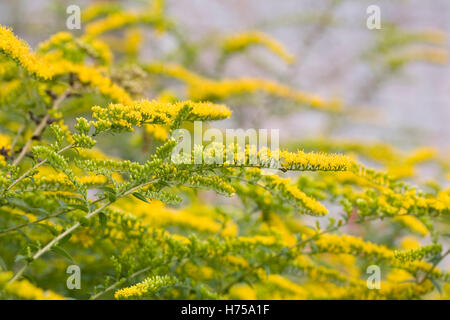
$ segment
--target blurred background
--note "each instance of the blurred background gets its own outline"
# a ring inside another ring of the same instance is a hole
[[[199,45],[195,62],[197,72],[213,76],[218,53],[208,49],[219,36],[257,29],[269,34],[282,43],[297,58],[294,64],[288,64],[263,48],[253,48],[244,55],[234,55],[221,68],[222,77],[252,76],[273,79],[301,90],[318,94],[326,98],[340,98],[351,111],[349,118],[330,119],[326,114],[314,112],[291,113],[287,116],[274,115],[280,104],[263,101],[271,112],[253,109],[239,116],[239,126],[251,126],[259,128],[280,128],[281,141],[306,139],[326,134],[339,139],[351,139],[356,137],[360,140],[389,142],[405,151],[423,145],[437,147],[447,158],[450,145],[450,79],[449,66],[445,59],[429,57],[412,59],[394,66],[386,63],[382,45],[388,43],[393,34],[438,33],[437,41],[424,41],[426,50],[438,50],[438,55],[448,52],[448,38],[439,36],[450,30],[450,0],[423,1],[415,0],[358,1],[354,0],[244,0],[167,0],[166,5],[166,15],[176,21],[186,40]],[[0,0],[0,23],[12,27],[17,34],[33,46],[59,31],[66,31],[67,6],[74,4],[83,9],[96,1],[84,0]],[[141,53],[141,59],[149,62],[171,54],[177,42],[170,35],[160,34],[151,29],[143,29],[144,47]],[[366,25],[367,15],[366,10],[369,5],[378,5],[381,11],[381,30],[369,30]],[[110,1],[112,5],[119,3],[127,8],[140,10],[147,5],[147,1]],[[417,43],[412,43],[406,50],[425,48],[419,36]],[[76,34],[83,34],[83,29],[70,31]]]

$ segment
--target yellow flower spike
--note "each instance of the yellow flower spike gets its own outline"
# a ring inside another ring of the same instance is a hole
[[[28,46],[15,37],[11,30],[0,25],[0,51],[16,61],[28,72],[42,79],[47,80],[51,79],[56,76],[71,73],[77,74],[81,82],[97,88],[99,92],[110,97],[117,102],[127,104],[131,104],[133,101],[126,91],[106,77],[101,74],[99,70],[94,67],[82,65],[78,65],[66,60],[62,59],[60,55],[54,53],[46,55],[39,59]],[[65,39],[68,35],[64,33],[58,37]],[[44,42],[44,47],[47,45]]]
[[[107,108],[103,108],[96,106],[92,108],[93,116],[97,121],[93,126],[102,126],[111,127],[124,130],[131,131],[133,126],[140,127],[149,124],[171,124],[173,120],[182,109],[187,105],[190,109],[190,116],[196,120],[217,120],[226,118],[231,115],[231,111],[224,105],[219,105],[208,102],[196,102],[188,101],[173,103],[160,102],[155,100],[151,101],[144,100],[142,101],[133,103],[132,105],[114,104],[110,104]]]
[[[4,54],[18,62],[22,67],[30,73],[36,76],[46,80],[52,78],[53,74],[51,66],[47,64],[39,59],[35,55],[27,44],[17,38],[10,29],[0,25],[0,52]]]
[[[86,27],[86,36],[90,37],[94,37],[109,31],[126,26],[135,24],[135,23],[139,22],[139,15],[132,13],[121,12],[117,12],[110,15],[100,20],[89,23]]]
[[[113,82],[109,78],[102,75],[100,71],[93,67],[82,65],[77,65],[69,61],[60,59],[55,59],[52,57],[46,56],[49,63],[51,62],[55,71],[54,71],[53,75],[60,75],[69,73],[73,73],[77,74],[81,82],[96,88],[104,95],[111,97],[115,101],[120,103],[129,104],[133,103],[133,100],[125,90]]]
[[[290,299],[305,299],[307,296],[307,291],[303,288],[297,284],[294,283],[288,279],[284,277],[279,275],[272,274],[266,277],[268,278],[264,281],[266,284],[270,284],[274,285],[283,291],[286,291],[292,294],[289,298]]]
[[[115,3],[113,3],[109,1],[99,1],[91,4],[85,9],[82,12],[82,21],[84,22],[88,22],[97,18],[101,16],[109,14],[116,13],[121,10],[120,6]]]
[[[133,286],[126,288],[121,289],[115,292],[114,297],[119,300],[124,299],[138,299],[143,297],[147,295],[151,295],[156,293],[162,289],[173,285],[176,283],[176,279],[172,277],[166,276],[154,276],[149,278],[148,278],[141,282]]]
[[[423,147],[415,150],[406,158],[405,163],[410,164],[408,165],[413,165],[431,160],[435,158],[436,158],[437,153],[435,149],[430,147]]]
[[[305,170],[312,171],[310,170],[333,171],[345,171],[350,170],[354,163],[352,159],[347,156],[335,154],[317,153],[312,152],[308,153],[301,151],[294,153],[286,151],[282,151],[278,154],[280,155],[281,163],[282,168],[289,170]]]
[[[248,300],[254,300],[257,298],[255,289],[246,284],[238,284],[240,285],[233,286],[230,290],[228,296],[233,299]]]
[[[409,215],[404,215],[402,216],[398,216],[394,218],[394,222],[395,221],[399,223],[413,231],[418,233],[423,236],[428,235],[429,231],[423,223],[417,218],[413,216]]]
[[[404,250],[408,250],[415,249],[419,248],[420,244],[418,240],[414,237],[410,236],[405,236],[401,241],[401,248]]]
[[[261,32],[255,31],[248,31],[226,37],[222,46],[226,53],[232,53],[243,50],[252,45],[253,44],[261,45],[265,47],[277,55],[281,58],[286,62],[290,64],[295,61],[295,57],[279,42],[270,36]]]
[[[157,140],[162,141],[164,141],[168,139],[168,130],[164,127],[160,125],[152,124],[147,124],[149,125],[145,125],[145,132],[149,134]]]

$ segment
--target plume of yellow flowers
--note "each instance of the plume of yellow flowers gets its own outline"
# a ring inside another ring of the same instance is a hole
[[[121,300],[130,299],[138,299],[143,297],[146,295],[151,295],[158,292],[164,288],[169,287],[176,284],[177,280],[175,278],[167,276],[155,276],[148,278],[133,286],[121,289],[115,292],[114,297],[117,299],[123,299]]]
[[[261,45],[265,47],[277,55],[281,58],[286,62],[290,64],[294,62],[295,58],[280,42],[268,35],[264,33],[257,31],[246,31],[226,37],[222,45],[223,49],[226,53],[232,53],[240,51],[245,49],[250,46],[254,44]]]
[[[93,124],[98,128],[113,128],[131,131],[134,126],[142,126],[146,124],[171,124],[174,119],[183,108],[186,107],[190,108],[189,115],[190,118],[196,120],[214,120],[225,119],[231,115],[231,111],[224,105],[219,105],[208,102],[198,102],[188,101],[173,103],[166,103],[153,100],[153,101],[144,100],[131,105],[115,104],[110,104],[106,109],[95,105],[92,109],[93,113],[93,117],[98,121]]]
[[[44,79],[48,79],[52,78],[53,74],[51,66],[37,58],[28,45],[16,37],[10,29],[0,25],[0,51],[4,54],[18,62],[23,68],[32,74],[39,77]]]

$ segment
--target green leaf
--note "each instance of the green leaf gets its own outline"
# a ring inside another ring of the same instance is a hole
[[[79,223],[84,227],[90,226],[89,225],[89,220],[85,217],[84,216],[79,219]]]
[[[429,279],[433,284],[440,294],[441,296],[442,294],[442,289],[440,285],[437,281],[436,279],[430,278]]]
[[[53,246],[51,250],[60,255],[66,258],[71,262],[74,263],[74,259],[72,257],[67,251],[62,248],[58,246]]]
[[[84,205],[74,204],[70,204],[70,208],[71,207],[81,210],[85,212],[88,212],[89,211],[87,207]]]
[[[98,215],[99,220],[100,224],[100,225],[103,231],[106,228],[107,218],[106,214],[102,212],[101,211]]]
[[[57,236],[59,233],[58,231],[54,226],[45,224],[36,224],[36,227],[38,227],[46,230],[50,232],[53,236]]]
[[[311,250],[314,252],[318,252],[319,250],[319,249],[315,243],[314,241],[311,241],[310,247],[311,245]]]
[[[102,186],[98,187],[98,188],[107,192],[114,193],[116,193],[116,190],[114,188],[106,186]]]
[[[4,270],[5,271],[9,269],[7,267],[6,264],[2,258],[1,256],[0,258],[0,270]]]
[[[61,245],[67,242],[72,236],[72,235],[73,234],[69,233],[60,240],[57,242]]]
[[[142,194],[135,192],[132,195],[138,199],[145,202],[150,204],[150,203]]]
[[[31,243],[32,241],[25,233],[22,229],[16,229],[16,232],[20,233],[25,239],[28,243]]]
[[[15,257],[14,262],[17,262],[22,260],[25,260],[27,257],[21,254],[19,254]]]
[[[46,216],[50,214],[50,213],[42,208],[35,208],[30,206],[27,202],[22,199],[15,198],[11,197],[7,197],[6,199],[10,204],[23,210],[24,211],[33,213],[39,215]],[[22,214],[21,217],[25,217]]]

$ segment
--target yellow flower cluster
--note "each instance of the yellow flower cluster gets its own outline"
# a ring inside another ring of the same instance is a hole
[[[40,78],[47,80],[52,78],[57,75],[72,73],[77,74],[81,82],[97,88],[99,92],[110,97],[115,101],[120,103],[129,104],[133,101],[125,90],[100,73],[95,67],[75,64],[69,61],[62,59],[60,55],[49,54],[40,59],[32,52],[28,46],[15,37],[12,31],[0,25],[0,51],[6,54],[10,57],[19,62],[24,69]],[[64,34],[60,34],[57,39],[64,39],[68,36]]]
[[[53,35],[47,40],[39,44],[38,49],[38,53],[45,53],[55,48],[61,47],[63,44],[65,47],[65,49],[77,47],[82,50],[93,56],[108,66],[112,62],[113,56],[112,52],[109,48],[104,42],[94,39],[90,39],[86,37],[83,37],[79,39],[75,39],[70,33],[66,32],[60,32]]]
[[[196,280],[204,280],[211,279],[214,275],[214,269],[211,268],[207,266],[200,266],[190,262],[187,262],[187,263],[181,266],[180,265],[179,271],[184,273],[188,276]]]
[[[296,236],[294,236],[298,233],[292,231],[289,227],[281,217],[275,213],[272,212],[267,215],[267,222],[262,224],[261,230],[263,230],[267,227],[268,231],[280,237],[285,245],[290,246],[295,245],[298,240]]]
[[[120,7],[114,3],[112,3],[108,1],[98,1],[100,2],[95,2],[91,4],[85,9],[82,12],[82,19],[85,23],[86,22],[90,21],[98,17],[103,15],[115,13],[119,11],[120,11]]]
[[[41,173],[34,176],[33,179],[34,180],[33,184],[41,187],[50,186],[60,188],[64,188],[73,189],[73,183],[69,179],[66,174],[62,173],[52,174]],[[80,183],[84,185],[89,187],[102,185],[107,182],[107,178],[102,175],[91,175],[87,176],[77,177],[75,179]],[[25,181],[22,182],[23,184],[27,184],[31,182]]]
[[[201,216],[187,210],[180,210],[170,209],[164,206],[162,202],[157,201],[153,201],[149,204],[135,201],[129,202],[122,201],[121,207],[131,212],[136,216],[142,218],[142,220],[146,225],[162,227],[167,226],[177,226],[184,230],[187,229],[199,231],[199,232],[215,234],[219,233],[225,236],[235,236],[237,232],[237,227],[233,222],[228,223],[225,227],[213,217],[205,215]]]
[[[415,237],[411,236],[405,236],[401,241],[401,247],[405,250],[415,249],[419,247],[420,245],[419,241]]]
[[[378,203],[385,212],[394,215],[402,215],[414,212],[425,213],[433,213],[442,214],[450,212],[450,196],[443,194],[442,195],[434,198],[428,198],[418,195],[416,190],[413,189],[403,193],[398,193],[386,188],[378,199]]]
[[[303,192],[298,189],[297,187],[292,185],[290,179],[285,179],[280,177],[276,175],[263,175],[262,180],[266,183],[269,188],[272,188],[276,191],[280,192],[284,196],[289,199],[293,200],[305,209],[305,213],[311,215],[315,215],[320,216],[325,215],[329,212],[321,203],[314,199],[308,196]]]
[[[114,297],[117,299],[136,299],[144,296],[145,295],[150,295],[156,293],[162,289],[169,286],[176,284],[176,279],[172,277],[166,276],[154,276],[149,278],[148,278],[141,282],[133,286],[121,289],[115,292]]]
[[[58,46],[65,43],[73,41],[73,35],[67,32],[58,32],[50,37],[49,39],[45,41],[40,43],[37,50],[39,51],[46,52],[52,49],[53,47]]]
[[[380,245],[365,241],[362,238],[349,235],[342,235],[324,234],[317,239],[315,242],[316,247],[319,252],[340,254],[345,253],[343,254],[361,255],[368,259],[384,260],[389,263],[392,267],[404,269],[412,274],[420,271],[423,272],[428,272],[431,270],[430,274],[434,277],[441,277],[442,273],[437,269],[432,269],[432,265],[423,261],[415,261],[407,263],[399,263],[395,258],[395,251],[390,249],[383,245]]]
[[[86,36],[92,37],[97,36],[103,33],[126,26],[132,25],[140,21],[139,15],[131,13],[123,12],[117,12],[106,17],[100,20],[89,23],[86,27]]]
[[[178,64],[172,63],[153,63],[145,65],[145,70],[150,73],[155,74],[161,74],[169,76],[180,80],[190,85],[195,85],[196,82],[201,83],[209,80],[188,70],[182,66]]]
[[[163,141],[167,140],[168,136],[168,132],[166,128],[160,125],[153,124],[149,124],[145,126],[145,132],[149,134],[155,138],[156,140]]]
[[[143,38],[143,34],[137,29],[130,29],[132,30],[128,30],[126,34],[122,44],[122,48],[124,52],[131,56],[135,56],[138,54]]]
[[[346,139],[318,138],[313,138],[299,141],[298,144],[307,149],[312,149],[325,152],[336,152],[355,153],[369,159],[385,164],[393,162],[398,162],[400,158],[400,151],[395,148],[391,145],[381,142],[371,142],[367,141],[363,142],[354,141]]]
[[[360,284],[358,280],[359,273],[355,271],[355,274],[351,275],[341,272],[339,267],[335,268],[330,268],[322,265],[318,265],[314,263],[312,259],[305,255],[299,255],[293,262],[293,267],[306,274],[308,278],[315,281],[328,282],[332,281],[335,282],[343,283],[347,285],[356,286]],[[333,259],[333,262],[340,262],[344,261],[346,264],[351,266],[351,268],[355,268],[355,262],[356,258],[352,255],[345,254],[333,255],[328,258]]]
[[[435,158],[437,154],[436,150],[434,148],[428,147],[424,147],[416,149],[410,154],[409,154],[405,160],[405,163],[412,165],[423,162],[428,161]]]
[[[286,151],[280,151],[281,166],[285,169],[290,170],[303,170],[314,171],[318,170],[325,171],[345,171],[349,170],[354,163],[348,156],[340,155],[336,154],[318,153],[311,152],[307,153],[303,151],[298,151],[294,153]]]
[[[404,262],[415,261],[419,261],[425,258],[432,258],[437,257],[441,254],[442,250],[442,244],[433,243],[433,244],[428,245],[415,249],[404,251],[395,251],[395,258],[399,260],[404,263]]]
[[[380,284],[380,290],[365,290],[365,292],[362,296],[368,299],[415,299],[435,289],[431,281],[428,280],[420,284],[417,284],[413,282],[394,283],[392,282],[382,281]]]
[[[51,291],[45,291],[37,287],[31,283],[27,280],[19,280],[9,284],[8,281],[12,278],[13,274],[12,272],[0,272],[0,291],[5,292],[7,296],[12,296],[19,299],[32,300],[64,300],[65,298]]]
[[[247,260],[241,257],[232,255],[227,255],[225,258],[226,262],[238,267],[242,269],[245,268],[249,267],[249,264]]]
[[[243,236],[238,238],[240,242],[255,245],[272,245],[278,243],[277,238],[273,236],[254,235],[254,236],[249,237],[247,236]]]
[[[267,284],[276,286],[279,289],[288,293],[290,295],[282,297],[285,299],[304,299],[307,297],[307,293],[305,289],[301,286],[297,284],[282,276],[274,274],[270,274],[272,275],[268,275],[266,279],[264,279],[264,284],[267,285]]]
[[[402,215],[394,218],[394,222],[395,221],[415,232],[416,232],[423,236],[427,235],[429,232],[425,225],[417,218],[413,216],[409,215]]]
[[[270,36],[264,33],[257,31],[248,31],[229,36],[225,39],[223,44],[223,48],[226,53],[231,53],[243,50],[252,45],[252,44],[256,44],[261,45],[267,48],[280,57],[287,63],[292,63],[295,61],[295,57],[279,42]]]
[[[36,56],[31,50],[27,44],[17,38],[10,29],[0,25],[0,51],[16,61],[26,70],[32,74],[39,77],[43,79],[48,79],[52,78],[53,74],[51,66],[43,62],[39,59]]]
[[[413,282],[402,282],[380,281],[380,290],[368,290],[365,281],[361,281],[355,285],[344,288],[332,285],[329,291],[321,292],[320,296],[315,296],[316,299],[324,298],[341,299],[347,300],[348,299],[356,299],[381,300],[416,299],[421,296],[432,291],[433,287],[432,283],[428,280],[421,284],[417,284]],[[330,286],[330,284],[319,283],[322,286]]]
[[[116,84],[110,79],[104,76],[94,67],[83,65],[78,65],[66,60],[49,58],[47,58],[52,64],[55,71],[54,71],[53,75],[58,75],[72,73],[76,73],[81,82],[90,86],[97,88],[99,92],[111,98],[118,103],[129,104],[133,103],[133,101],[127,92],[121,87]]]
[[[2,134],[0,134],[0,150],[8,150],[10,147],[10,137]],[[0,154],[0,167],[4,166],[6,165],[5,156],[2,154]]]
[[[389,54],[386,58],[387,62],[392,66],[397,67],[409,62],[420,61],[428,62],[438,64],[446,64],[448,61],[448,54],[447,50],[433,47],[421,46],[412,48],[408,48],[401,50],[396,50],[396,52]]]
[[[210,80],[199,83],[191,84],[189,90],[189,94],[192,99],[199,100],[215,98],[222,99],[234,95],[248,93],[254,93],[260,91],[282,98],[288,99],[302,105],[306,105],[314,108],[326,111],[338,111],[341,109],[340,102],[336,100],[327,101],[319,96],[310,94],[310,93],[298,91],[277,82],[255,78],[243,77],[238,79],[226,79],[215,81]]]
[[[86,28],[85,36],[89,38],[96,37],[107,32],[129,26],[132,26],[138,24],[147,24],[155,26],[158,32],[163,32],[165,29],[168,22],[163,19],[165,18],[161,15],[162,11],[156,7],[155,8],[158,11],[143,14],[128,12],[119,12],[113,13],[101,19],[92,22],[87,25]]]
[[[339,101],[331,100],[327,101],[318,96],[296,90],[284,85],[268,80],[253,78],[247,78],[214,80],[208,79],[190,72],[180,65],[170,64],[155,63],[144,67],[149,73],[162,74],[176,78],[188,84],[189,95],[191,99],[197,100],[223,99],[232,95],[248,93],[253,93],[259,91],[265,92],[272,95],[292,100],[300,104],[305,104],[318,109],[332,111],[339,111],[341,108]]]
[[[386,247],[381,245],[374,244],[370,242],[366,242],[361,238],[348,235],[340,235],[324,234],[314,243],[320,251],[332,253],[362,254],[366,256],[389,260],[394,257],[394,252]]]
[[[256,292],[256,290],[250,286],[246,284],[242,284],[234,286],[230,289],[229,295],[232,299],[247,300],[253,300],[257,299]]]
[[[186,106],[190,108],[189,119],[185,120],[217,120],[226,118],[231,115],[231,111],[224,105],[219,105],[208,102],[196,102],[188,101],[173,103],[166,103],[153,100],[153,101],[144,100],[131,105],[115,104],[111,104],[106,108],[95,106],[92,108],[93,112],[93,117],[98,120],[93,124],[98,128],[102,127],[103,129],[112,128],[127,130],[132,131],[134,126],[142,126],[146,124],[171,124],[179,112]]]

